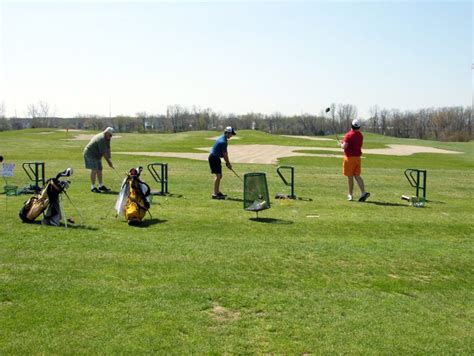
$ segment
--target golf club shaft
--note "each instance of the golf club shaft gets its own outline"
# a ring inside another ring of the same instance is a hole
[[[78,215],[81,220],[81,223],[84,224],[84,220],[79,210],[73,202],[69,196],[66,192],[65,190],[64,193],[67,198],[71,204],[75,209]]]
[[[341,144],[341,142],[337,134],[337,131],[335,127],[335,123],[333,121],[333,128],[337,142],[339,143],[337,144]],[[329,119],[328,118],[326,114],[330,112],[331,110],[330,106],[329,108],[328,106],[325,111],[325,115],[324,113],[325,119]]]
[[[243,180],[231,167],[230,169],[242,182]]]
[[[116,175],[120,178],[121,178],[119,174],[115,168],[112,168]]]

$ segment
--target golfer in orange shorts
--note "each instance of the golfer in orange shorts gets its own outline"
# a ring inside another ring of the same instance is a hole
[[[360,120],[356,119],[352,121],[351,130],[347,132],[340,144],[341,148],[344,150],[343,173],[348,179],[348,200],[353,201],[353,195],[354,177],[361,191],[359,202],[364,202],[371,194],[365,191],[364,182],[361,176],[361,156],[362,152],[361,150],[363,143],[363,136],[359,130],[361,125]]]

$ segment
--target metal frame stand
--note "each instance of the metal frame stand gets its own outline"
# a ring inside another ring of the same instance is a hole
[[[280,177],[285,185],[291,187],[291,194],[287,197],[290,199],[296,199],[296,197],[294,193],[294,167],[292,166],[281,166],[277,167],[277,172]],[[291,178],[290,182],[287,181],[281,172],[282,169],[287,169],[291,171]]]
[[[168,189],[168,164],[166,163],[151,163],[147,165],[147,168],[151,175],[157,183],[160,183],[161,187],[161,191],[157,193],[153,193],[153,194],[158,195],[165,195],[169,194]],[[158,165],[161,169],[161,174],[158,173],[155,167],[158,167]]]
[[[36,184],[30,186],[38,193],[45,184],[45,162],[27,162],[22,164],[22,167],[25,172],[30,180]]]
[[[422,198],[426,201],[426,186],[427,172],[426,170],[412,169],[405,169],[404,174],[407,179],[412,187],[416,188],[416,197],[419,198],[420,190],[423,194]],[[416,172],[416,178],[414,175]]]

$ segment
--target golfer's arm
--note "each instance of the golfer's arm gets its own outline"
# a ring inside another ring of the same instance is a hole
[[[104,153],[104,155],[103,155],[105,159],[109,165],[112,165],[111,154],[111,153],[110,149],[107,149]]]
[[[227,165],[230,165],[230,162],[228,157],[228,153],[227,152],[223,154],[223,157]]]
[[[342,149],[346,149],[348,145],[348,142],[344,141],[341,142],[341,147]]]

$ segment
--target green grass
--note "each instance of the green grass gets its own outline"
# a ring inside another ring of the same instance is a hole
[[[363,177],[372,196],[366,204],[346,201],[346,181],[341,172],[341,159],[326,157],[294,157],[281,159],[279,163],[295,166],[296,195],[313,201],[272,201],[272,209],[260,212],[261,221],[251,220],[254,214],[243,210],[241,202],[210,200],[212,179],[206,162],[181,159],[115,155],[113,159],[120,171],[155,161],[169,162],[170,192],[184,197],[154,197],[151,214],[143,228],[133,228],[115,217],[112,209],[117,195],[96,195],[89,192],[88,171],[83,168],[82,150],[87,141],[65,141],[64,131],[41,135],[42,130],[0,132],[1,150],[7,161],[17,163],[15,177],[9,181],[20,186],[27,184],[21,162],[46,161],[47,177],[71,165],[76,170],[68,194],[80,211],[85,223],[68,229],[21,223],[17,213],[28,196],[0,197],[0,354],[31,353],[259,353],[298,353],[473,354],[473,193],[474,143],[445,143],[398,139],[366,134],[366,147],[373,148],[395,143],[432,146],[464,152],[458,155],[419,154],[406,157],[368,155],[363,161]],[[113,140],[113,151],[188,151],[213,144],[205,138],[218,135],[214,132],[191,132],[176,134],[119,134],[124,137]],[[403,175],[404,168],[428,169],[427,197],[430,201],[425,208],[412,208],[399,199],[401,194],[415,194]],[[258,143],[334,148],[334,142],[300,140],[243,130],[230,145]],[[266,171],[271,195],[288,191],[276,174],[276,165],[234,164],[238,173]],[[242,198],[242,185],[236,177],[225,171],[221,189],[234,198]],[[118,191],[121,179],[105,168],[105,181]],[[65,201],[66,214],[81,222],[73,206]],[[157,189],[148,172],[142,178]]]

